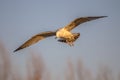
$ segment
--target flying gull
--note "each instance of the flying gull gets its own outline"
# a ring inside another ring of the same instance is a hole
[[[15,52],[24,48],[31,46],[33,44],[37,43],[38,41],[43,40],[43,39],[48,37],[55,36],[55,38],[59,38],[58,41],[61,42],[68,44],[68,45],[73,46],[74,45],[73,42],[74,42],[80,37],[80,33],[73,33],[70,31],[79,25],[86,22],[94,20],[101,18],[108,17],[106,16],[90,16],[88,17],[81,17],[74,20],[70,23],[64,27],[59,29],[55,31],[48,31],[40,33],[34,36],[27,41],[15,50],[13,51]]]

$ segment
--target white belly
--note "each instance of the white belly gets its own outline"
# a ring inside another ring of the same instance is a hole
[[[71,38],[73,36],[72,33],[64,29],[60,29],[58,32],[57,30],[56,37],[61,38]]]

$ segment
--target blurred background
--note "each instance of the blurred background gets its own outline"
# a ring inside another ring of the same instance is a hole
[[[80,0],[58,0],[60,1],[54,0],[49,1],[47,0],[0,0],[0,80],[46,80],[82,80],[93,80],[97,79],[102,80],[120,80],[118,78],[120,74],[120,66],[119,62],[120,52],[120,15],[119,17],[120,12],[119,8],[120,1],[118,0]],[[24,49],[17,52],[13,53],[13,51],[30,38],[34,35],[46,31],[53,31],[59,28],[63,27],[76,18],[85,16],[109,16],[106,18],[104,18],[82,24],[78,27],[73,30],[73,32],[80,32],[81,34],[80,38],[75,42],[73,48],[65,44],[57,42],[53,37],[44,39],[36,44]],[[111,75],[114,75],[113,79]],[[85,76],[89,76],[86,79]],[[11,73],[11,75],[8,74]]]

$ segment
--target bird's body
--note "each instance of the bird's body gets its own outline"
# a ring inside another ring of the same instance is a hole
[[[59,29],[56,33],[56,37],[58,38],[62,38],[61,39],[65,40],[65,42],[69,44],[71,46],[72,46],[74,41],[75,41],[75,40],[74,36],[75,38],[74,34],[64,28]],[[58,39],[58,41],[59,41],[59,40]]]
[[[27,47],[35,43],[36,43],[41,40],[48,37],[55,36],[57,37],[55,38],[61,38],[57,41],[67,43],[68,45],[73,46],[74,45],[73,42],[77,40],[80,36],[80,33],[73,33],[70,31],[79,25],[85,22],[92,21],[90,20],[95,20],[101,18],[108,17],[106,16],[94,16],[92,17],[81,17],[74,20],[69,24],[66,26],[55,31],[51,31],[43,32],[34,36],[30,39],[24,43],[24,44],[17,48],[14,52]]]
[[[63,29],[59,29],[56,33],[56,37],[61,38],[68,38],[73,37],[72,33],[71,32],[66,30],[67,29],[61,28]]]
[[[66,38],[68,39],[62,38],[61,38],[57,41],[67,43],[68,45],[73,46],[74,45],[73,42],[74,42],[80,37],[80,33],[72,33],[72,37]]]

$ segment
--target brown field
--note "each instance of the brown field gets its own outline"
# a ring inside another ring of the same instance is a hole
[[[57,77],[55,74],[55,76],[50,73],[52,72],[47,71],[47,66],[45,66],[45,62],[43,60],[41,56],[36,53],[30,53],[30,57],[28,58],[26,62],[26,66],[25,71],[26,75],[23,76],[19,71],[20,71],[20,67],[18,70],[17,67],[13,65],[13,60],[12,62],[11,57],[9,53],[6,48],[5,48],[3,44],[0,43],[0,80],[53,80],[53,76],[55,77],[54,80],[120,80],[120,73],[119,75],[115,77],[113,74],[112,70],[107,67],[104,67],[106,66],[100,68],[96,74],[96,76],[93,76],[92,71],[91,71],[84,66],[82,61],[80,60],[76,61],[76,64],[72,64],[74,63],[70,60],[68,60],[66,64],[67,64],[67,68],[63,74],[65,76],[60,76],[59,73]]]

